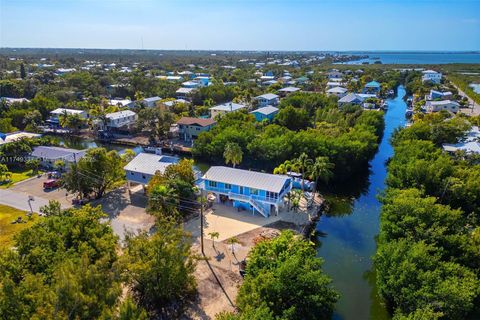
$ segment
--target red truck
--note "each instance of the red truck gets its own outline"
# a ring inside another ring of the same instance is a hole
[[[60,186],[60,180],[58,179],[50,179],[43,183],[43,188],[46,189],[51,189],[56,188]]]

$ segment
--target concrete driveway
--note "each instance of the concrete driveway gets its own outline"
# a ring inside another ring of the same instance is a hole
[[[122,187],[112,191],[105,195],[102,199],[96,200],[91,202],[91,206],[101,205],[103,211],[108,215],[108,219],[111,225],[113,230],[119,237],[123,241],[127,232],[137,233],[140,231],[149,231],[155,225],[155,218],[152,216],[146,213],[147,198],[138,189],[134,189],[130,193],[126,187]]]

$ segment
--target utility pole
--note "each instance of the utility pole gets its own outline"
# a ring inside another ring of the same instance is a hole
[[[203,218],[204,220],[203,213],[203,190],[201,190],[200,195],[200,219],[201,237],[201,251],[203,255],[205,255],[204,250],[204,243],[203,226]]]

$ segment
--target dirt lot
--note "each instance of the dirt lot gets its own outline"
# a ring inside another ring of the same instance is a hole
[[[273,235],[284,229],[296,228],[293,224],[279,221],[265,227],[259,227],[239,235],[236,237],[240,243],[234,245],[232,254],[232,246],[223,241],[213,243],[208,237],[204,240],[204,249],[206,260],[199,260],[195,273],[198,289],[198,298],[189,306],[186,319],[215,319],[215,315],[223,311],[235,311],[235,300],[240,286],[243,280],[239,273],[239,262],[246,258],[248,253],[255,244],[255,239],[259,239],[266,235]],[[198,237],[192,249],[200,256],[202,256]]]

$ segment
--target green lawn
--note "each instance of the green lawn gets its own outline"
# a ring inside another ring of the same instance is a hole
[[[5,205],[0,205],[0,249],[12,247],[13,243],[13,238],[15,234],[16,234],[26,227],[30,226],[34,223],[39,219],[38,215],[34,214],[31,218],[27,217],[26,212],[21,210],[16,209]],[[11,222],[17,219],[18,217],[22,217],[23,220],[27,221],[27,223],[20,223],[12,224]]]
[[[7,183],[0,184],[0,188],[4,188],[2,189],[8,188],[14,184],[32,177],[36,176],[37,175],[33,174],[32,170],[21,171],[17,169],[10,171],[11,173],[10,181],[11,182]]]

